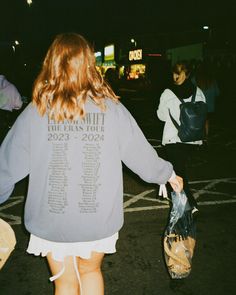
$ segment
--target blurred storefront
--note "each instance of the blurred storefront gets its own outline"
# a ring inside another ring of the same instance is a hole
[[[96,51],[95,53],[96,63],[96,67],[99,72],[102,73],[101,70],[103,60],[102,53],[101,51]]]
[[[112,44],[105,46],[102,50],[95,52],[96,62],[97,69],[98,69],[103,76],[104,76],[107,69],[112,68],[116,68],[115,51],[115,45],[113,44]]]
[[[147,88],[154,92],[159,91],[163,88],[166,81],[169,70],[170,69],[169,64],[170,63],[167,59],[165,54],[151,50],[147,48],[135,48],[131,50],[119,47],[119,45],[113,43],[104,47],[103,49],[96,53],[96,63],[99,70],[104,77],[106,72],[110,68],[116,69],[118,73],[121,87],[127,88],[134,87],[138,89],[141,88]]]
[[[130,50],[129,53],[129,63],[127,79],[129,80],[143,78],[145,77],[146,66],[143,62],[143,50],[141,49],[137,49],[133,50]]]

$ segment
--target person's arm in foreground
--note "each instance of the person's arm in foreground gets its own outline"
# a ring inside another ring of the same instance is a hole
[[[25,117],[21,115],[17,120],[7,135],[0,147],[0,204],[4,202],[8,199],[12,192],[16,183],[28,175],[29,171],[29,134],[28,130],[29,126],[28,122],[26,122]]]

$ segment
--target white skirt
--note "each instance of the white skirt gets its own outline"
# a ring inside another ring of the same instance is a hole
[[[91,258],[91,254],[93,251],[103,253],[110,254],[116,252],[116,242],[118,239],[118,232],[113,235],[109,237],[100,240],[85,242],[76,242],[70,243],[54,242],[42,239],[32,234],[30,236],[29,245],[28,243],[27,253],[36,255],[37,256],[42,255],[40,256],[45,257],[48,253],[52,253],[52,258],[57,261],[63,262],[66,256],[73,256],[80,257],[86,259]]]

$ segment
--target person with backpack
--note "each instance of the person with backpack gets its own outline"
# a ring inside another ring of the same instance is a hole
[[[165,148],[167,159],[172,163],[177,174],[183,178],[184,182],[184,190],[188,198],[193,213],[198,211],[197,203],[192,194],[188,183],[187,164],[195,148],[203,143],[205,123],[207,112],[207,107],[205,101],[205,97],[202,91],[191,82],[190,75],[190,69],[187,62],[177,62],[172,69],[172,81],[167,89],[165,89],[161,95],[159,105],[157,111],[157,115],[160,120],[165,122],[163,131],[162,144]]]

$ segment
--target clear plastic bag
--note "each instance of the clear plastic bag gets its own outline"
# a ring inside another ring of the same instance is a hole
[[[164,235],[164,255],[167,268],[170,275],[172,279],[181,279],[187,277],[191,271],[192,259],[196,242],[196,228],[195,221],[192,215],[192,211],[187,199],[186,195],[184,191],[180,193],[171,192],[171,196],[173,205],[170,214],[169,222],[165,230]]]

